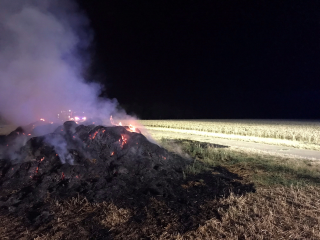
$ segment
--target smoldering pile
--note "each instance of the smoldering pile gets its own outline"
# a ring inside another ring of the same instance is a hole
[[[188,161],[170,153],[157,145],[149,142],[145,136],[139,133],[131,132],[129,128],[118,126],[109,127],[93,125],[78,125],[74,122],[69,121],[60,126],[49,126],[57,128],[52,132],[33,138],[30,132],[36,129],[18,128],[2,140],[2,155],[0,162],[0,207],[7,209],[11,212],[19,212],[41,203],[48,196],[60,199],[68,198],[79,194],[91,201],[103,201],[114,200],[142,195],[156,195],[169,196],[175,194],[171,186],[176,181],[182,179],[182,170]]]

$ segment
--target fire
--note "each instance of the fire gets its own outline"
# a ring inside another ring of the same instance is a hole
[[[135,127],[131,124],[127,127],[126,128],[127,131],[141,133],[140,130]],[[120,121],[119,124],[116,124],[113,119],[111,115],[110,117],[110,121],[112,125],[117,126],[123,126],[123,125]]]
[[[112,157],[114,154],[114,152],[112,152],[111,155]]]
[[[99,131],[97,131],[93,134],[92,139],[96,139],[95,138]]]
[[[123,135],[121,135],[121,139],[119,139],[119,142],[121,146],[122,149],[124,145],[125,144],[127,143],[127,138]]]
[[[100,129],[97,131],[92,135],[90,133],[89,138],[91,140],[95,139],[95,138],[100,131],[102,129]],[[103,134],[105,131],[105,129],[103,129],[102,132]]]
[[[64,180],[65,176],[63,172],[62,171],[61,179]]]
[[[130,131],[132,132],[136,132],[136,128],[130,124],[129,127]]]
[[[40,121],[45,121],[45,119],[41,118]]]

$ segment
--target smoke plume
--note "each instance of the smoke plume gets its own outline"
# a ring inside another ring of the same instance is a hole
[[[12,123],[19,125],[27,124],[41,118],[53,119],[59,111],[68,109],[84,111],[88,114],[98,117],[109,117],[115,110],[117,106],[117,100],[99,99],[100,88],[98,84],[84,82],[82,75],[89,63],[90,57],[85,53],[93,38],[93,33],[89,29],[89,22],[73,1],[65,0],[0,0],[0,114]]]

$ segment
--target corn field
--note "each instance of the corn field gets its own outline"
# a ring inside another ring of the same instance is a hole
[[[141,124],[147,127],[154,127],[176,129],[190,130],[227,134],[268,138],[283,139],[315,144],[320,144],[320,121],[298,121],[276,120],[138,120]]]

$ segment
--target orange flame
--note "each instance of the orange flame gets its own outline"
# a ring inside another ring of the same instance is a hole
[[[131,132],[135,132],[136,130],[136,128],[130,124],[129,127],[129,128]]]
[[[95,138],[99,131],[96,131],[93,135],[92,139],[96,139]]]
[[[126,130],[131,131],[129,132],[134,132],[141,133],[140,130],[135,127],[131,124],[127,127],[126,126]],[[110,116],[110,121],[112,125],[117,126],[123,126],[123,125],[120,121],[119,124],[116,124],[113,120],[112,116]]]
[[[121,139],[119,139],[119,143],[121,144],[121,148],[123,148],[124,144],[128,143],[127,142],[127,138],[123,135],[121,135]]]

